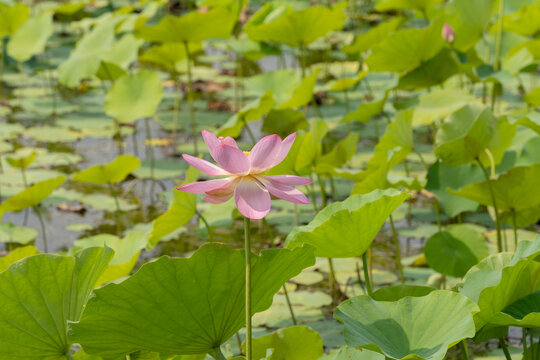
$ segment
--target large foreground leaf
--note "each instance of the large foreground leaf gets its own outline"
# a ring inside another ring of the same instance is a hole
[[[317,215],[308,225],[295,228],[287,237],[286,246],[292,248],[305,243],[315,246],[319,257],[348,257],[361,256],[370,245],[387,218],[409,195],[393,189],[376,190],[368,194],[353,196],[344,201],[331,204],[321,211]]]
[[[87,353],[98,355],[106,359],[118,359],[125,355],[141,350],[152,351],[167,354],[196,354],[207,353],[232,337],[244,324],[244,252],[221,244],[211,243],[203,246],[188,259],[163,257],[156,261],[145,265],[135,274],[120,284],[110,284],[98,290],[87,306],[81,321],[72,325],[72,340],[81,344]],[[315,263],[313,247],[302,247],[292,251],[287,249],[264,250],[259,257],[252,254],[252,305],[253,313],[265,310],[270,306],[274,295],[284,283],[305,268]]]
[[[98,278],[113,255],[113,251],[108,248],[89,248],[72,256],[61,256],[45,254],[30,257],[16,263],[0,274],[0,334],[0,358],[7,360],[34,359],[53,360],[68,359],[64,356],[70,349],[70,343],[67,338],[67,322],[79,320],[83,308]]]
[[[397,359],[405,358],[438,360],[443,359],[449,346],[475,334],[475,328],[472,314],[478,310],[475,304],[464,296],[450,291],[436,290],[423,297],[405,297],[396,302],[378,302],[367,296],[359,296],[346,301],[338,306],[334,316],[345,323],[345,340],[348,346],[360,346],[377,351],[390,358]]]

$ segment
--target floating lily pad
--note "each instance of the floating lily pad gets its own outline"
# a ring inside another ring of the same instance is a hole
[[[0,223],[0,242],[9,243],[14,243],[21,244],[25,245],[33,241],[38,235],[38,231],[32,228],[27,227],[23,226],[19,226],[9,223]]]

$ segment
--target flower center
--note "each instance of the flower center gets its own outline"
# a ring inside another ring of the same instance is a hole
[[[246,156],[247,158],[249,155],[250,151],[243,151],[243,152]]]

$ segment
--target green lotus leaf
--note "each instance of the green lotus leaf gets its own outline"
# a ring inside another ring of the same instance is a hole
[[[389,35],[402,25],[404,21],[404,17],[396,17],[392,19],[384,22],[383,22],[364,33],[357,35],[351,45],[346,45],[342,47],[342,52],[349,54],[353,54],[366,51],[370,49],[377,44],[382,41]]]
[[[76,240],[72,249],[75,251],[92,247],[103,246],[110,248],[114,251],[114,255],[110,261],[107,268],[103,272],[96,283],[96,287],[108,282],[116,280],[125,276],[129,275],[135,264],[139,256],[141,250],[147,245],[148,239],[148,235],[140,232],[131,232],[123,238],[109,234],[101,234]]]
[[[23,226],[18,226],[11,223],[0,223],[0,242],[7,243],[14,243],[26,245],[32,241],[38,236],[38,232],[35,229]]]
[[[445,81],[459,72],[459,62],[452,50],[445,48],[443,48],[437,55],[401,77],[399,80],[398,88],[403,89],[410,90],[427,88],[444,83]]]
[[[446,164],[452,166],[462,165],[473,162],[488,146],[492,138],[492,131],[493,116],[488,108],[480,105],[466,105],[449,116],[449,117],[439,130],[437,134],[437,141],[435,149],[435,154]]]
[[[35,152],[31,152],[30,154],[26,156],[6,157],[6,159],[10,166],[21,169],[25,169],[31,165],[34,161],[37,155],[37,153]]]
[[[255,96],[262,96],[269,91],[273,93],[275,100],[277,106],[282,107],[296,107],[304,105],[304,101],[308,102],[312,99],[313,88],[315,84],[316,76],[309,76],[302,80],[300,76],[296,71],[287,70],[277,70],[256,75],[245,79],[244,84],[247,92]],[[290,105],[284,106],[287,102]]]
[[[116,120],[122,123],[130,123],[140,118],[153,116],[163,96],[163,90],[160,79],[157,73],[149,70],[141,70],[133,75],[128,74],[118,79],[110,89],[106,96],[105,109],[106,114],[112,117]]]
[[[368,194],[351,196],[344,201],[331,204],[319,212],[308,225],[295,228],[286,238],[286,247],[293,248],[305,243],[317,247],[316,256],[321,257],[331,257],[336,258],[361,256],[368,248],[388,217],[409,195],[393,189],[386,190],[376,190]]]
[[[341,29],[345,24],[346,16],[343,10],[343,6],[337,5],[331,9],[321,6],[314,6],[297,11],[290,11],[280,16],[275,20],[270,22],[267,17],[263,23],[246,27],[245,31],[251,39],[258,41],[268,41],[286,44],[294,47],[307,46],[319,38],[324,36],[331,31]]]
[[[456,0],[446,6],[445,11],[449,16],[446,20],[449,25],[452,26],[457,35],[453,45],[456,49],[464,52],[476,45],[478,41],[484,37],[484,34],[491,22],[493,14],[492,9],[493,3],[489,0],[480,0],[472,2],[467,0]]]
[[[257,99],[244,106],[243,108],[230,118],[219,128],[218,136],[227,137],[225,136],[237,137],[239,136],[244,126],[249,122],[258,120],[269,112],[275,103],[274,98],[271,92],[267,91]]]
[[[12,264],[20,260],[40,253],[38,249],[35,246],[30,245],[26,246],[17,248],[6,255],[0,258],[0,272],[7,270]]]
[[[367,74],[365,71],[361,71],[353,77],[344,77],[330,82],[326,84],[326,88],[331,91],[345,91],[358,84]]]
[[[439,89],[422,94],[419,98],[419,102],[414,111],[413,122],[414,126],[429,125],[438,119],[442,119],[463,107],[465,105],[474,101],[472,96],[467,93],[457,89]]]
[[[294,168],[299,170],[314,165],[316,161],[322,152],[322,141],[328,131],[328,127],[324,120],[319,119],[315,119],[311,120],[310,131],[304,135],[302,139],[295,140],[295,143],[299,144],[301,151],[298,151],[296,155]]]
[[[535,62],[535,60],[533,56],[527,48],[524,47],[516,53],[507,55],[506,57],[502,59],[502,70],[506,71],[515,76],[522,70]]]
[[[51,179],[46,180],[36,183],[17,194],[9,198],[0,205],[0,216],[7,212],[16,211],[20,211],[30,207],[33,207],[38,205],[67,179],[63,176],[59,176]]]
[[[405,297],[422,297],[427,295],[437,289],[430,287],[426,286],[414,285],[408,285],[402,284],[398,285],[381,287],[372,294],[372,298],[377,301],[397,301]]]
[[[9,360],[37,358],[47,360],[70,359],[66,355],[70,350],[71,343],[67,337],[68,321],[75,321],[80,318],[83,308],[97,280],[113,255],[113,251],[107,248],[90,248],[71,256],[63,256],[44,254],[29,257],[13,264],[5,271],[0,274],[0,286],[3,290],[0,294],[0,318],[10,320],[0,322],[0,358]]]
[[[303,78],[299,86],[295,88],[291,96],[288,100],[283,103],[279,104],[278,109],[285,109],[290,108],[295,109],[306,105],[310,103],[313,97],[313,90],[315,86],[317,78],[321,68],[316,68],[311,74]]]
[[[355,347],[344,346],[334,355],[329,355],[320,359],[321,360],[380,360],[384,360],[385,357],[382,354],[364,349],[355,348]]]
[[[176,258],[162,257],[157,261],[145,264],[137,273],[118,285],[110,284],[94,292],[95,296],[89,301],[80,322],[72,324],[71,340],[82,345],[87,353],[100,356],[106,359],[116,359],[139,350],[144,350],[170,354],[199,354],[211,351],[234,335],[244,324],[244,303],[242,299],[244,292],[244,252],[221,244],[212,243],[201,246],[190,258]],[[270,307],[274,295],[287,280],[296,275],[303,269],[314,264],[314,248],[304,247],[293,250],[283,249],[262,250],[260,257],[252,254],[252,313],[263,311]]]
[[[436,290],[423,297],[406,297],[394,302],[379,302],[367,296],[358,296],[341,303],[335,312],[333,316],[345,324],[345,342],[350,346],[359,346],[379,352],[392,359],[414,359],[439,360],[443,359],[449,347],[464,339],[474,336],[475,328],[472,314],[478,311],[478,306],[464,296],[454,292],[442,290]]]
[[[424,248],[425,257],[427,262],[431,268],[444,275],[455,277],[463,277],[470,268],[489,255],[488,244],[482,235],[473,227],[467,224],[459,224],[446,227],[444,231],[439,232],[431,236],[428,240]]]
[[[480,167],[472,164],[468,164],[457,166],[449,166],[437,161],[429,169],[427,175],[427,181],[425,189],[435,194],[439,203],[444,211],[448,216],[453,217],[465,211],[473,211],[477,209],[479,205],[476,201],[470,200],[460,196],[455,195],[449,192],[449,189],[459,189],[477,181],[481,181],[484,177]]]
[[[104,165],[96,165],[78,172],[73,176],[73,180],[83,182],[97,184],[111,184],[122,181],[132,172],[140,166],[140,161],[137,157],[130,155],[120,155],[111,162]]]
[[[30,14],[30,7],[26,5],[21,3],[17,3],[10,6],[2,3],[0,6],[0,39],[7,35],[10,35],[16,32],[19,27],[27,20]]]
[[[495,165],[499,165],[501,162],[507,149],[512,145],[512,141],[516,135],[517,129],[516,124],[511,124],[506,116],[495,118],[492,126],[492,137],[487,147],[493,159]],[[484,152],[479,154],[480,161],[484,164],[490,164],[491,160],[486,152]]]
[[[157,25],[151,26],[145,25],[137,28],[135,32],[135,36],[151,42],[166,43],[196,43],[204,40],[218,38],[228,38],[231,33],[236,20],[236,14],[224,7],[218,7],[204,13],[192,11],[181,17],[171,16],[164,17]]]
[[[70,53],[69,58],[58,67],[59,81],[63,84],[69,87],[76,87],[82,79],[92,77],[98,70],[101,62],[100,57],[115,41],[114,28],[117,22],[111,21],[105,21],[96,26],[79,40],[74,50]]]
[[[272,360],[308,360],[317,359],[324,355],[322,338],[316,331],[306,326],[295,326],[286,328],[279,329],[270,334],[253,339],[253,359],[261,359],[265,357],[268,350],[273,349]]]
[[[380,139],[375,148],[374,154],[368,163],[367,168],[370,169],[375,169],[385,165],[390,169],[404,160],[408,154],[412,152],[414,146],[413,141],[412,118],[412,111],[408,110],[398,112],[393,120],[388,126],[384,134]]]
[[[357,109],[347,114],[342,118],[342,122],[346,122],[355,121],[361,123],[367,123],[375,116],[382,113],[388,96],[388,92],[385,92],[385,94],[382,98],[374,100],[370,102],[361,103],[357,108]]]
[[[305,130],[310,126],[306,119],[303,112],[299,110],[287,109],[280,109],[282,110],[273,109],[264,117],[262,131],[272,134],[277,134],[284,138],[294,132],[301,130]]]
[[[139,56],[139,61],[154,64],[164,67],[168,71],[173,73],[177,71],[177,64],[181,61],[187,58],[187,56],[184,45],[179,43],[164,43],[166,44],[156,45],[147,50]],[[190,53],[195,53],[201,50],[201,43],[190,43],[188,46]]]
[[[443,46],[443,40],[441,36],[441,31],[442,25],[437,22],[426,28],[407,29],[395,31],[373,47],[371,55],[366,59],[366,63],[370,71],[381,72],[406,72],[418,67],[424,62],[432,58],[440,51]]]
[[[489,256],[469,271],[464,279],[460,292],[479,304],[480,312],[474,318],[478,330],[487,324],[491,326],[511,326],[534,327],[539,326],[540,316],[534,307],[529,308],[521,307],[522,313],[517,313],[514,304],[526,304],[535,299],[534,293],[540,290],[540,263],[534,260],[540,255],[540,236],[534,241],[519,241],[515,254],[501,253]],[[525,315],[525,310],[532,310]]]
[[[45,51],[46,42],[53,32],[53,14],[50,12],[42,12],[42,13],[26,20],[11,36],[7,46],[7,52],[11,57],[20,62],[28,61],[33,56]]]
[[[393,10],[403,10],[412,9],[424,12],[431,9],[443,1],[441,0],[385,0],[377,3],[376,10],[382,12]]]
[[[333,146],[331,151],[321,156],[317,161],[316,168],[315,172],[325,173],[329,173],[328,169],[335,168],[339,168],[346,164],[349,161],[356,151],[358,140],[360,135],[354,132],[349,134],[346,138],[340,141]]]
[[[173,198],[167,211],[156,218],[153,225],[148,242],[150,246],[154,246],[163,238],[187,223],[195,214],[197,210],[196,205],[196,198],[195,194],[188,193],[183,191],[173,190]],[[191,166],[187,172],[184,183],[194,182],[197,178],[199,171]]]
[[[490,180],[498,209],[503,211],[522,210],[537,207],[540,203],[540,192],[537,191],[540,174],[540,163],[528,166],[518,166],[512,168],[494,180]],[[492,200],[488,184],[486,180],[473,183],[458,190],[447,189],[451,193],[469,199],[488,206],[493,206]]]
[[[539,87],[530,91],[526,94],[525,95],[523,99],[526,102],[530,105],[536,107],[540,106],[540,87]]]

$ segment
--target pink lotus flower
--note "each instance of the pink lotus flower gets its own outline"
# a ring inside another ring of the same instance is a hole
[[[227,177],[186,184],[176,189],[187,192],[208,195],[202,198],[214,204],[224,203],[234,195],[235,202],[238,209],[245,217],[252,219],[261,219],[267,215],[271,206],[271,196],[299,204],[308,204],[309,201],[305,195],[293,186],[306,185],[313,183],[310,179],[292,175],[284,175],[268,176],[263,173],[277,165],[286,157],[296,137],[296,133],[291,134],[282,141],[278,135],[269,135],[258,141],[250,152],[244,152],[239,149],[234,139],[230,137],[218,138],[210,132],[203,130],[202,135],[212,157],[221,167],[199,158],[184,154],[183,157],[189,164],[211,176],[225,176]]]
[[[442,29],[442,37],[446,43],[452,44],[455,40],[456,36],[454,29],[449,25],[445,23]]]

